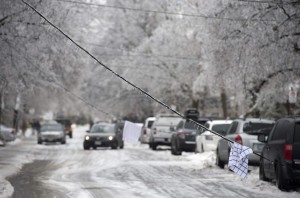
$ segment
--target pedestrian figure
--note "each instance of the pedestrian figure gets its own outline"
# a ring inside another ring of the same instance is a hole
[[[35,119],[34,118],[31,124],[32,128],[32,135],[36,135],[35,134],[36,131],[38,133],[40,129],[41,126],[40,125],[39,120]]]
[[[21,128],[23,137],[24,135],[25,137],[25,133],[28,127],[28,125],[26,119],[23,119],[22,121]]]

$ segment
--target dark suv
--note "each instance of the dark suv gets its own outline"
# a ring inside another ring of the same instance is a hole
[[[179,123],[176,128],[176,131],[172,132],[171,141],[171,153],[174,155],[181,155],[183,151],[187,151],[194,152],[196,147],[196,137],[199,132],[201,127],[197,127],[199,126],[195,124],[192,122],[186,120],[188,119],[182,119]]]
[[[83,145],[84,149],[84,150],[88,150],[92,147],[93,149],[97,149],[97,147],[110,147],[113,149],[117,149],[118,147],[123,150],[124,146],[124,142],[122,139],[123,130],[124,124],[122,123],[117,123],[113,124],[109,123],[96,123],[98,124],[94,124],[90,131],[87,131],[87,133],[84,137]]]
[[[262,142],[266,143],[262,153],[263,158],[260,159],[260,165],[259,176],[261,180],[268,181],[272,179],[276,179],[276,184],[279,189],[284,190],[288,189],[292,183],[299,182],[300,178],[300,117],[292,117],[288,118],[282,118],[277,121],[268,138],[263,134],[258,136],[258,140]]]

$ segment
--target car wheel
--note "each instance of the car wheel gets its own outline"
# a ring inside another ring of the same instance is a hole
[[[92,148],[95,150],[98,148],[95,146]]]
[[[112,144],[111,148],[115,150],[116,149],[118,148],[118,143],[116,142]]]
[[[173,153],[171,154],[176,155],[182,155],[182,152],[180,148],[178,140],[174,140],[173,142],[172,140]]]
[[[276,187],[277,185],[278,189],[286,191],[284,190],[288,190],[288,181],[285,179],[284,179],[280,165],[277,165],[276,168]]]
[[[42,144],[42,141],[37,140],[39,141],[36,143],[41,144]]]
[[[259,179],[263,181],[270,181],[270,179],[269,179],[265,176],[264,169],[263,161],[264,160],[260,159],[259,174]]]
[[[222,161],[221,160],[219,156],[219,153],[217,148],[216,153],[216,165],[223,169],[224,169],[225,163]]]
[[[171,143],[171,153],[172,155],[176,155],[176,150],[174,141],[172,138]]]
[[[152,149],[152,144],[154,144],[150,142],[149,144],[149,148]]]
[[[121,144],[120,149],[123,149],[124,147],[124,141],[122,141],[122,146]]]
[[[67,141],[63,140],[62,139],[61,144],[66,144],[66,142]]]
[[[152,150],[157,150],[157,144],[156,143],[152,143]]]
[[[89,146],[85,146],[84,144],[83,148],[84,146],[84,150],[89,150],[91,148]]]

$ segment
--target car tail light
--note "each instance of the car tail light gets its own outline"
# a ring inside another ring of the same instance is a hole
[[[292,156],[293,146],[292,144],[285,144],[284,147],[284,159],[287,160],[292,160]]]
[[[178,133],[179,137],[183,139],[185,138],[185,134],[183,130],[180,130]]]
[[[148,134],[147,133],[147,129],[145,127],[144,129],[144,135]]]
[[[240,135],[237,135],[235,138],[235,142],[236,142],[242,145],[243,144],[242,139]]]
[[[157,132],[156,128],[153,129],[153,134],[156,134]]]

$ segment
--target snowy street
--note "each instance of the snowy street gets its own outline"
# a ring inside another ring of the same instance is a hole
[[[212,151],[199,154],[185,153],[181,156],[172,156],[166,146],[152,152],[146,145],[125,145],[124,150],[101,149],[85,151],[82,147],[84,132],[87,128],[81,127],[75,130],[73,139],[67,139],[67,145],[54,144],[38,145],[35,136],[28,136],[5,147],[0,148],[0,168],[1,172],[0,191],[0,197],[42,197],[121,197],[244,197],[299,197],[300,191],[281,192],[274,184],[258,181],[258,167],[250,167],[251,171],[247,181],[243,181],[235,174],[227,170],[220,169],[214,165],[215,155]]]

